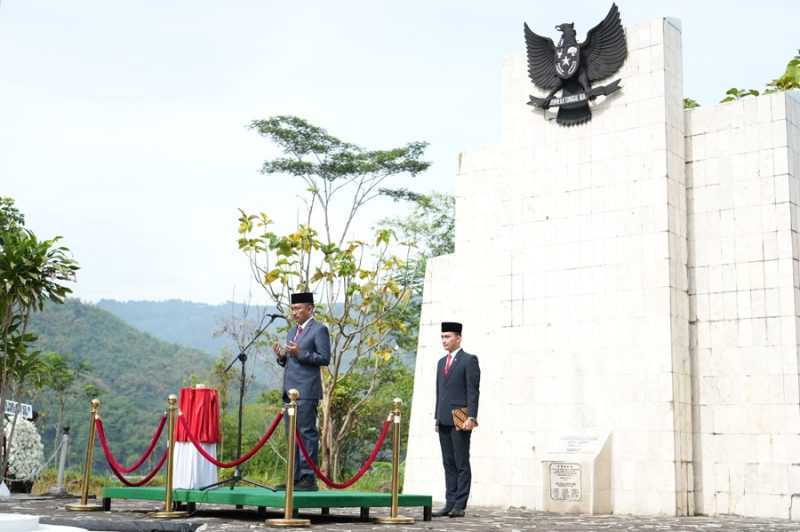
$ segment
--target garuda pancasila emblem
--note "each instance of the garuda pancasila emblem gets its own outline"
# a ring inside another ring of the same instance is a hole
[[[539,36],[524,23],[529,78],[539,88],[551,91],[545,98],[530,96],[529,105],[544,109],[555,106],[559,107],[556,119],[558,123],[567,126],[580,124],[591,120],[591,111],[588,103],[600,95],[608,95],[619,89],[620,78],[604,86],[592,87],[591,83],[612,75],[620,68],[627,56],[626,40],[617,5],[613,4],[604,20],[589,31],[584,42],[578,44],[573,23],[564,23],[554,27],[563,33],[557,47],[550,38]],[[563,89],[561,97],[554,97],[556,92]]]

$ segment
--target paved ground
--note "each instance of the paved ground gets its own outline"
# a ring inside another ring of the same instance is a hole
[[[533,511],[522,508],[469,508],[465,519],[439,518],[424,522],[419,508],[401,508],[399,514],[418,519],[413,525],[381,525],[370,522],[359,522],[359,510],[332,511],[331,516],[321,516],[318,511],[301,513],[300,517],[311,518],[311,526],[304,528],[274,528],[266,525],[264,519],[284,517],[281,513],[271,512],[260,515],[253,509],[236,510],[231,508],[206,505],[198,506],[196,513],[184,519],[155,519],[149,516],[150,512],[163,510],[163,505],[147,501],[113,501],[111,512],[71,512],[64,509],[64,504],[80,502],[75,499],[15,496],[9,499],[0,499],[0,513],[22,513],[39,515],[41,523],[77,526],[91,530],[114,531],[218,531],[231,532],[269,530],[312,530],[316,532],[378,531],[449,531],[468,532],[499,531],[574,531],[578,532],[601,531],[707,531],[712,532],[753,531],[800,531],[800,522],[777,519],[749,518],[734,516],[700,517],[645,517],[621,515],[605,516],[566,516]],[[372,517],[389,515],[387,509],[376,509],[371,512]]]

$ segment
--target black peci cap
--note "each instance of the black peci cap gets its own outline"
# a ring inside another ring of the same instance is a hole
[[[453,332],[460,335],[463,327],[461,323],[455,322],[442,322],[441,327],[441,332]]]
[[[304,292],[298,293],[291,294],[291,304],[301,303],[314,304],[313,293]]]

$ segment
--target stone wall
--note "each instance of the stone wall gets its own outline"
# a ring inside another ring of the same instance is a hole
[[[781,93],[687,111],[686,159],[689,212],[689,284],[692,366],[694,454],[697,511],[704,513],[729,513],[762,516],[788,516],[792,494],[800,491],[800,400],[798,393],[797,319],[798,311],[798,206],[800,187],[797,176],[800,107],[797,93]]]
[[[611,431],[613,507],[616,513],[656,514],[733,513],[786,516],[800,477],[791,459],[800,456],[797,349],[798,269],[798,97],[785,94],[683,112],[680,26],[675,20],[661,19],[627,27],[628,58],[620,72],[622,91],[594,104],[591,123],[567,129],[526,104],[529,94],[540,94],[528,80],[525,54],[509,57],[502,64],[502,144],[463,153],[459,157],[456,193],[456,253],[430,261],[426,275],[404,491],[444,496],[443,475],[433,416],[436,360],[443,355],[439,339],[439,321],[464,322],[463,348],[479,356],[482,372],[480,424],[472,439],[473,482],[471,504],[542,507],[541,458],[559,432],[591,429]]]

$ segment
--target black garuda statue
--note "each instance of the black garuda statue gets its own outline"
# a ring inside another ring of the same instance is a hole
[[[544,109],[559,105],[556,121],[560,124],[569,126],[583,123],[592,119],[588,102],[600,95],[608,95],[619,89],[619,78],[608,85],[592,87],[591,83],[612,75],[620,68],[626,58],[627,52],[625,36],[617,6],[612,4],[611,9],[603,21],[589,31],[584,42],[578,44],[573,23],[564,23],[554,27],[563,33],[557,47],[550,38],[540,36],[531,31],[525,22],[524,29],[527,51],[529,77],[535,85],[551,92],[544,98],[530,96],[529,105]],[[561,97],[553,97],[559,89],[563,89]]]

